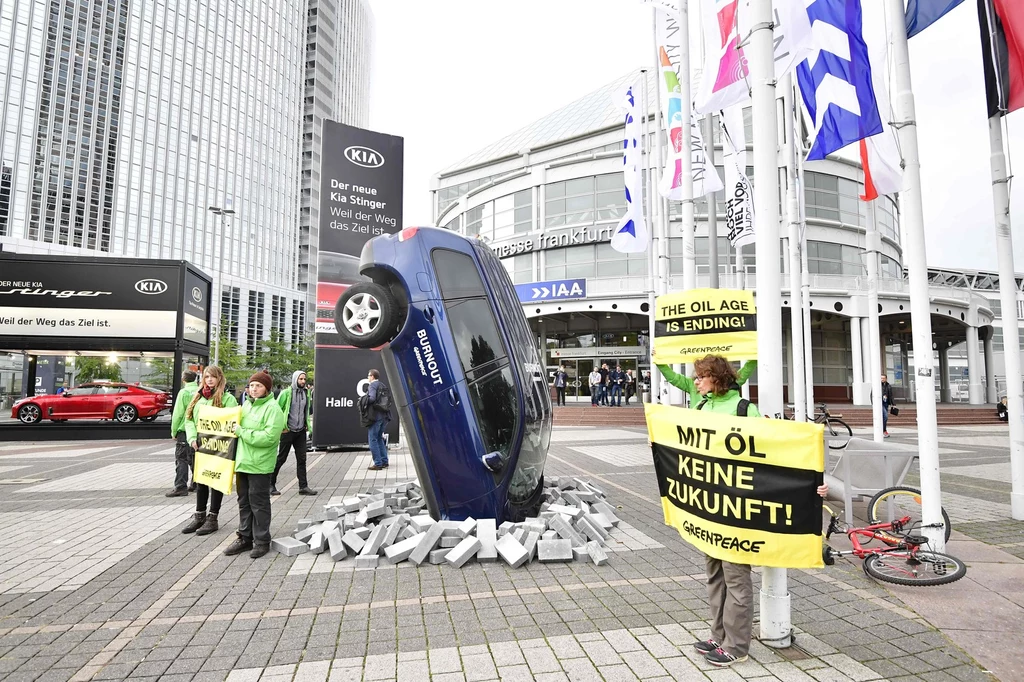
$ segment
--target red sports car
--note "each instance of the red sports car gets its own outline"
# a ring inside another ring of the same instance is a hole
[[[21,399],[13,403],[11,416],[26,424],[35,424],[44,419],[61,422],[71,419],[105,419],[125,424],[133,422],[140,418],[145,421],[153,421],[161,411],[172,409],[173,402],[169,394],[161,390],[136,384],[97,382],[82,385],[57,395],[34,396]]]

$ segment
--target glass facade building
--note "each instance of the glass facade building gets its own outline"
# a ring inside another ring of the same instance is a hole
[[[610,237],[626,208],[621,168],[622,121],[613,96],[628,84],[642,83],[642,74],[635,72],[491,144],[436,175],[432,185],[435,224],[489,241],[517,284],[539,283],[539,287],[557,280],[586,279],[586,296],[576,300],[522,302],[550,369],[564,362],[572,376],[580,379],[579,392],[586,395],[586,375],[600,362],[619,363],[625,369],[648,370],[648,304],[650,253],[622,254],[610,248]],[[811,340],[815,391],[821,400],[862,402],[868,391],[867,257],[868,206],[859,199],[864,176],[856,159],[835,156],[806,165],[803,188],[806,208],[808,276],[812,303]],[[898,199],[884,197],[875,202],[881,252],[876,254],[885,366],[899,398],[913,399],[909,294],[903,266]],[[725,236],[725,194],[718,191],[713,202],[702,196],[695,201],[695,255],[698,286],[709,286],[711,271],[708,214],[713,205],[718,218],[718,270],[721,287],[754,289],[758,269],[753,245],[737,252]],[[992,314],[988,297],[978,291],[934,281],[933,325],[937,349],[992,335]],[[679,202],[655,202],[656,213],[668,208],[668,290],[682,289],[684,261]],[[788,337],[790,276],[787,239],[780,243],[780,266],[783,273],[784,325]],[[708,151],[721,177],[723,160],[720,135],[716,134]],[[648,94],[657,86],[653,74],[648,74]],[[783,342],[788,355],[792,342],[787,337]],[[755,186],[752,167],[746,170]]]
[[[299,338],[304,329],[311,237],[319,145],[315,122],[323,117],[366,123],[372,15],[365,0],[209,0],[201,3],[131,2],[124,0],[5,0],[0,6],[0,240],[6,250],[29,253],[183,259],[198,265],[222,284],[221,311],[230,321],[232,337],[246,350],[276,327],[289,338]],[[231,209],[231,214],[216,216],[209,208]]]

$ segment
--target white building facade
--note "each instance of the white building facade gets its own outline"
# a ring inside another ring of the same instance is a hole
[[[212,0],[203,3],[131,2],[124,0],[4,0],[0,8],[0,244],[5,250],[26,253],[183,259],[198,265],[222,285],[221,317],[228,321],[231,337],[246,351],[276,330],[294,342],[305,333],[305,272],[300,227],[315,202],[301,194],[317,142],[303,119],[313,113],[302,105],[319,78],[326,79],[331,116],[346,114],[365,119],[371,16],[364,0],[338,0],[326,17],[309,22],[317,0]],[[310,71],[307,36],[311,25],[319,32],[329,22],[334,28],[315,45]],[[355,35],[361,42],[354,47],[346,42]],[[329,65],[326,75],[317,71],[317,65]]]
[[[588,394],[586,375],[603,361],[637,371],[648,371],[648,253],[623,255],[610,248],[610,236],[625,208],[621,167],[622,123],[612,95],[642,76],[637,72],[585,97],[496,142],[436,175],[432,184],[435,224],[469,235],[480,235],[498,252],[516,284],[538,283],[538,287],[524,287],[520,297],[551,370],[565,363],[580,397]],[[805,180],[808,256],[811,289],[813,378],[817,400],[868,403],[870,386],[868,344],[866,241],[867,207],[859,198],[864,176],[857,164],[837,158],[806,164]],[[931,289],[933,337],[944,373],[942,400],[954,400],[948,349],[963,348],[972,403],[995,402],[997,384],[992,302],[999,294],[933,276]],[[914,400],[909,288],[903,272],[898,203],[885,197],[877,202],[881,252],[878,256],[882,363],[898,399]],[[718,228],[719,278],[721,287],[755,288],[756,266],[752,245],[738,254]],[[708,200],[699,197],[695,203],[698,287],[710,283]],[[668,250],[671,291],[683,288],[683,250],[678,203],[672,202]],[[546,282],[586,279],[586,297],[550,301],[544,293]],[[789,261],[784,240],[782,252],[785,349],[783,361],[789,380]],[[722,192],[717,193],[718,225],[724,225],[725,210]],[[716,134],[714,160],[721,173],[721,141]]]

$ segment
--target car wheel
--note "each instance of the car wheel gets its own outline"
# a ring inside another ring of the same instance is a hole
[[[42,415],[40,408],[35,404],[30,403],[21,407],[18,412],[18,417],[21,422],[25,424],[35,424],[41,421]]]
[[[159,415],[150,415],[152,416],[144,417],[140,417],[140,420],[146,422],[150,422],[154,421],[157,417]]]
[[[124,424],[133,423],[138,417],[138,413],[136,409],[133,405],[126,403],[122,403],[115,408],[114,417],[117,422]]]
[[[373,348],[384,344],[394,338],[397,328],[398,305],[388,288],[372,282],[362,282],[349,287],[338,300],[335,310],[335,327],[345,343],[360,348]]]

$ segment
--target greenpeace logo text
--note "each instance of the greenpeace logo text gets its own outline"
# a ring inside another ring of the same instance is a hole
[[[383,155],[376,151],[367,147],[359,146],[350,146],[344,150],[345,157],[351,162],[359,166],[369,168],[377,168],[383,166],[385,162]]]
[[[104,295],[112,295],[112,292],[106,291],[89,291],[63,290],[34,288],[12,288],[14,289],[0,290],[0,295],[18,294],[36,296],[52,296],[58,298],[65,299],[73,297],[94,297]]]
[[[135,289],[140,293],[150,295],[161,294],[168,290],[168,285],[163,281],[155,279],[144,279],[135,283]]]

